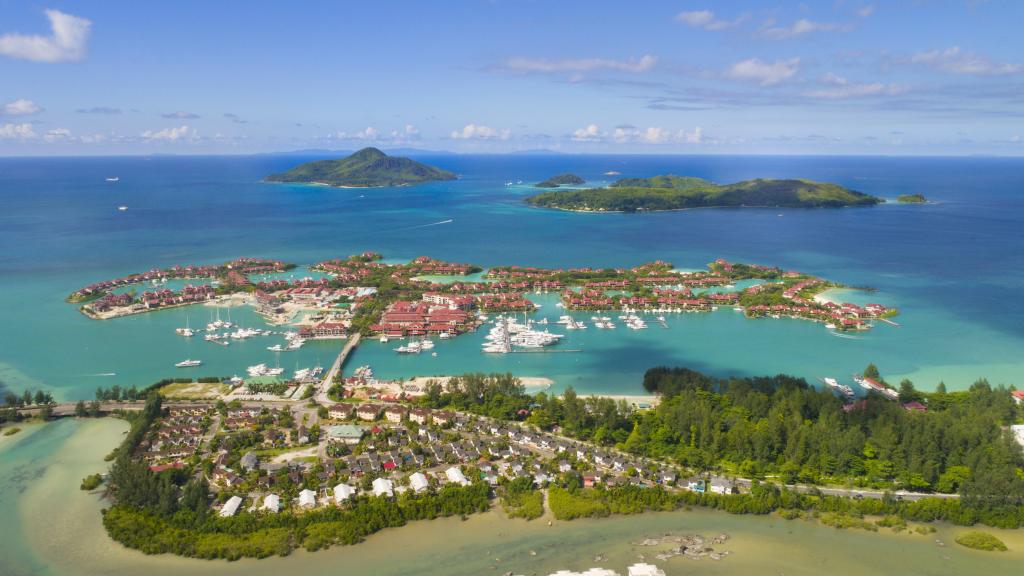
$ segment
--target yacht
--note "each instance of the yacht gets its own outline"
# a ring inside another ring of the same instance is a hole
[[[393,350],[400,354],[419,354],[422,349],[419,342],[410,342],[409,344],[397,347]]]
[[[268,347],[267,346],[267,350],[276,352],[280,352],[284,350],[284,349],[280,344],[276,344],[276,345]]]
[[[107,177],[106,180],[108,182],[117,182],[119,181],[119,177],[115,176],[116,177]]]
[[[193,367],[201,365],[203,363],[199,360],[186,359],[188,360],[181,361],[175,364],[176,367],[180,368]]]
[[[379,342],[383,344],[387,343],[389,340],[388,336],[383,334],[382,334],[379,339]]]
[[[117,207],[118,212],[119,211],[126,211],[128,210],[128,206],[124,205],[121,205]]]
[[[844,397],[851,398],[855,397],[853,389],[849,386],[838,383],[836,379],[828,377],[820,379],[831,388],[840,392]]]
[[[266,375],[268,369],[266,365],[261,363],[256,365],[250,366],[247,369],[247,373],[251,376],[259,376]]]
[[[421,350],[429,350],[434,348],[434,344],[432,340],[424,339],[419,342]]]
[[[283,374],[285,368],[278,367],[273,368],[268,368],[266,371],[266,375],[271,376],[277,376]]]

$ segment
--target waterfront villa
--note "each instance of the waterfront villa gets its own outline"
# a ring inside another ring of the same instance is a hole
[[[356,491],[352,486],[342,483],[334,487],[333,491],[335,503],[340,504],[352,497]]]
[[[409,476],[409,484],[411,489],[416,493],[420,493],[425,491],[429,488],[429,484],[428,480],[424,474],[420,472],[416,472]]]
[[[376,478],[372,483],[372,489],[375,496],[380,497],[393,497],[393,483],[391,480],[384,478]]]

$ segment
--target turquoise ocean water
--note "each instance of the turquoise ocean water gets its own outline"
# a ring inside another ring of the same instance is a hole
[[[885,325],[853,338],[836,337],[817,324],[793,320],[749,320],[731,310],[669,317],[667,330],[652,322],[645,332],[588,330],[570,333],[560,347],[580,352],[486,356],[480,353],[480,333],[437,344],[437,356],[401,357],[374,340],[361,347],[353,359],[388,378],[494,370],[554,378],[558,389],[570,384],[582,392],[639,393],[642,372],[655,364],[685,365],[721,375],[787,372],[803,376],[846,376],[874,361],[891,380],[906,376],[927,389],[944,380],[949,388],[963,388],[981,376],[998,383],[1024,384],[1024,195],[1024,159],[968,158],[582,156],[420,156],[420,160],[458,172],[460,180],[408,188],[362,190],[262,184],[261,176],[310,159],[299,156],[0,159],[0,381],[12,389],[45,387],[59,399],[91,398],[95,387],[145,385],[166,376],[244,373],[244,367],[261,361],[289,368],[331,362],[339,342],[310,342],[300,351],[277,355],[265,349],[280,338],[256,339],[223,347],[174,335],[174,327],[206,324],[209,308],[178,309],[102,322],[90,320],[62,300],[67,293],[90,282],[164,265],[220,262],[240,256],[280,258],[302,264],[374,249],[394,261],[423,255],[484,265],[627,266],[656,259],[671,260],[678,268],[700,268],[717,257],[794,268],[851,285],[876,286],[876,294],[850,293],[843,297],[900,307],[899,328]],[[530,208],[521,203],[534,181],[568,170],[595,182],[607,181],[609,169],[628,177],[671,172],[726,182],[755,177],[802,177],[831,181],[883,197],[922,191],[934,204],[831,210],[719,209],[650,214],[576,214]],[[248,326],[263,326],[259,317],[246,308],[233,308],[231,318]],[[184,358],[201,358],[205,366],[190,372],[172,367]],[[541,314],[554,320],[560,312],[546,296]]]

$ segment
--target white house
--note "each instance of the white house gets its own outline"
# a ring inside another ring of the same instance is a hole
[[[242,498],[238,496],[232,496],[223,506],[220,511],[220,517],[230,517],[235,515],[242,502]]]
[[[463,473],[460,468],[453,466],[446,470],[445,473],[449,481],[464,486],[468,486],[470,483]]]
[[[355,494],[355,488],[346,484],[339,484],[333,488],[335,501],[338,505],[347,500]]]
[[[314,491],[307,489],[305,489],[299,493],[299,506],[306,508],[313,508],[316,504],[316,496]]]
[[[1024,425],[1011,425],[1010,427],[1016,441],[1022,446],[1024,446]]]
[[[393,484],[391,480],[383,478],[377,478],[372,482],[372,487],[374,495],[379,497],[384,496],[389,497],[393,497]]]
[[[277,513],[280,508],[280,499],[278,495],[274,494],[268,494],[263,501],[262,510],[271,511],[269,512]]]
[[[419,493],[426,491],[429,487],[429,483],[425,475],[420,472],[416,472],[409,476],[409,484],[414,492]]]

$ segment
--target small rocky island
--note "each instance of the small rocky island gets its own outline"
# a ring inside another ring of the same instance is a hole
[[[302,164],[285,172],[266,176],[266,182],[319,184],[336,187],[384,187],[412,185],[435,181],[452,180],[457,177],[454,173],[418,162],[407,158],[389,156],[377,148],[367,147],[343,159],[323,160]]]
[[[542,192],[526,199],[527,203],[541,207],[577,211],[620,212],[659,211],[709,207],[770,207],[803,208],[869,206],[881,203],[882,199],[846,188],[837,184],[817,182],[803,179],[757,179],[722,185],[699,178],[673,175],[669,174],[647,178],[629,178],[621,179],[604,188]]]
[[[927,199],[924,195],[919,193],[913,194],[907,194],[901,195],[896,198],[899,203],[910,204],[920,204],[927,203]]]
[[[584,184],[585,180],[581,177],[572,173],[564,173],[549,178],[536,184],[535,187],[540,188],[557,188],[562,185],[577,185]]]

